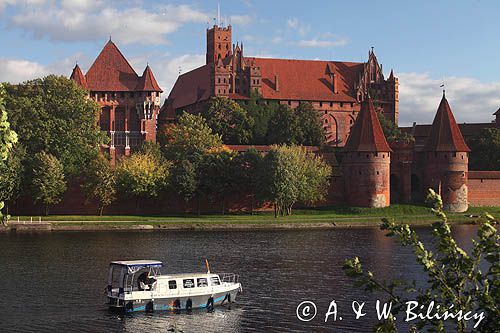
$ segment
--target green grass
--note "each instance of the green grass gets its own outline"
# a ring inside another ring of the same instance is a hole
[[[211,224],[254,224],[291,223],[336,223],[379,222],[382,217],[392,218],[399,222],[414,223],[414,224],[431,222],[438,220],[427,207],[416,205],[391,205],[390,207],[380,208],[332,207],[327,207],[316,209],[300,209],[294,210],[292,215],[275,219],[272,212],[259,212],[253,215],[247,214],[204,214],[199,216],[191,214],[182,215],[162,216],[116,215],[95,216],[91,215],[59,215],[43,216],[41,221],[48,221],[62,225],[93,225],[104,224],[108,225],[167,224],[192,224],[196,225]],[[471,207],[467,213],[448,213],[451,222],[473,222],[476,218],[471,218],[466,215],[481,215],[484,211],[500,217],[500,207]],[[20,216],[20,220],[30,220],[28,216]],[[13,216],[11,220],[17,220],[17,216]],[[38,221],[38,216],[34,220]]]

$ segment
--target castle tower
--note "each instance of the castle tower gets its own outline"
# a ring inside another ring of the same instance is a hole
[[[431,130],[424,147],[426,165],[424,181],[426,188],[432,188],[442,196],[443,204],[445,210],[453,212],[465,212],[468,208],[468,192],[467,185],[468,163],[468,153],[470,150],[466,144],[458,126],[455,120],[451,109],[443,91],[443,96],[432,125]]]
[[[231,42],[232,38],[231,25],[227,27],[220,27],[217,25],[215,25],[211,28],[206,31],[207,37],[206,64],[214,63],[216,64],[218,59],[224,59],[231,54]]]
[[[376,114],[372,100],[369,96],[361,105],[361,110],[349,136],[344,149],[345,154],[342,163],[345,182],[345,197],[348,205],[364,207],[385,207],[390,205],[390,156],[391,150],[386,140],[381,126]]]
[[[75,81],[75,83],[84,89],[87,90],[88,88],[85,76],[83,74],[78,64],[76,64],[74,68],[70,77],[71,80]]]

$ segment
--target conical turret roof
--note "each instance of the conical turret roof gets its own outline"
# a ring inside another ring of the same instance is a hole
[[[161,88],[159,86],[149,65],[147,65],[142,75],[139,79],[138,86],[137,84],[136,90],[141,91],[146,91],[163,92]]]
[[[391,150],[386,140],[380,123],[377,116],[372,100],[368,97],[361,105],[361,110],[348,138],[347,142],[343,151],[350,152],[390,152]]]
[[[93,91],[134,91],[138,83],[139,79],[138,75],[114,43],[110,39],[86,74],[86,77],[88,88]]]
[[[432,125],[430,133],[424,146],[424,151],[435,151],[458,152],[469,152],[470,150],[465,142],[461,132],[456,122],[450,106],[443,90],[443,96],[442,98]]]
[[[70,77],[70,79],[74,81],[80,86],[85,89],[88,89],[86,79],[81,70],[78,64],[76,64],[74,68]]]

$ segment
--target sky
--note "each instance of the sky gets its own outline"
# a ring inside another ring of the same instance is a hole
[[[244,0],[176,1],[116,0],[0,0],[0,80],[15,83],[53,73],[68,76],[77,61],[85,74],[110,36],[140,76],[148,62],[167,97],[178,75],[205,64],[205,29],[215,22],[219,2],[222,22],[233,26],[233,42],[243,42],[246,56],[363,62],[367,60],[369,48],[373,47],[386,75],[393,69],[400,82],[400,125],[410,125],[415,121],[419,123],[431,123],[442,95],[441,83],[445,84],[446,94],[458,122],[489,122],[500,105],[500,26],[498,20],[500,1],[492,0],[349,1],[278,1]]]

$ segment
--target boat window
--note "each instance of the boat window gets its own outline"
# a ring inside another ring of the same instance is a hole
[[[177,285],[176,280],[170,280],[168,283],[169,289],[177,289]]]
[[[208,285],[207,279],[205,278],[198,278],[197,281],[197,286],[200,287],[207,287]]]
[[[193,288],[195,287],[194,283],[194,279],[184,279],[183,282],[183,287],[186,288]]]
[[[220,285],[220,281],[218,277],[210,277],[211,286],[212,285]]]

